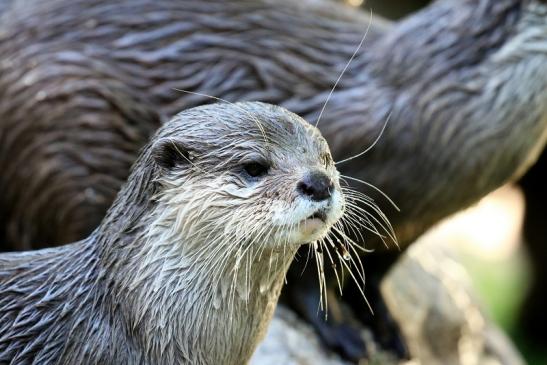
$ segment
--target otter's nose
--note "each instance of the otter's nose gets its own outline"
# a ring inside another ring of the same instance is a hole
[[[300,194],[314,201],[322,201],[330,198],[334,187],[332,180],[325,174],[319,171],[314,171],[307,174],[297,185],[297,189]]]

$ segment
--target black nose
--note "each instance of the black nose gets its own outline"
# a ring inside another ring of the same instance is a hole
[[[300,194],[304,196],[309,198],[314,201],[321,201],[330,198],[334,187],[332,180],[328,176],[323,173],[318,171],[314,171],[307,174],[297,185],[297,189]]]

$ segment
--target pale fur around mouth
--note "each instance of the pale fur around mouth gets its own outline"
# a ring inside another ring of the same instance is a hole
[[[327,214],[325,210],[326,209],[319,209],[314,213],[304,220],[304,221],[313,220],[319,220],[323,222],[324,223],[326,223],[327,219]]]
[[[274,208],[277,212],[274,213],[274,225],[276,220],[279,222],[278,227],[282,228],[281,230],[286,236],[285,242],[289,242],[299,245],[304,244],[318,240],[326,236],[333,225],[342,217],[344,208],[343,196],[336,192],[328,202],[319,202],[302,201],[294,208],[290,210],[280,206]],[[287,220],[287,216],[292,219]]]

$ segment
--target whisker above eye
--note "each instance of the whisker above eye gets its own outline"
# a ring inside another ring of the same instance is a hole
[[[371,8],[369,22],[366,30],[360,42],[352,55],[341,72],[335,83],[330,91],[324,104],[322,108],[315,124],[315,127],[317,127],[329,101],[338,84],[348,68],[360,50],[367,36],[370,29],[372,23],[373,13]]]
[[[388,115],[380,132],[372,144],[363,151],[357,154],[342,160],[335,162],[335,166],[336,165],[347,162],[362,156],[367,153],[373,148],[374,148],[382,136],[392,115],[392,111],[390,111]]]
[[[264,142],[268,142],[267,136],[263,126],[261,122],[251,113],[245,109],[235,103],[234,103],[222,98],[206,94],[198,92],[186,90],[185,89],[173,88],[173,90],[193,95],[201,96],[209,98],[213,100],[218,101],[224,102],[232,105],[236,107],[242,111],[254,120],[257,126],[260,130],[264,139]]]

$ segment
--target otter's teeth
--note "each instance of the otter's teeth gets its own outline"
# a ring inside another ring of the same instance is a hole
[[[308,219],[318,219],[324,222],[327,220],[327,215],[324,210],[318,210],[307,218]]]

